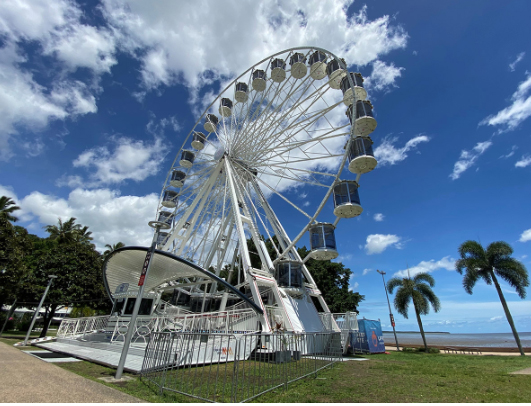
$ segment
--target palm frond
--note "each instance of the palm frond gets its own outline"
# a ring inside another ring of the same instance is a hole
[[[408,317],[408,312],[409,304],[412,298],[411,294],[407,290],[402,288],[403,289],[398,289],[397,293],[394,300],[394,306],[397,311],[403,316],[407,319]]]
[[[417,290],[415,290],[412,295],[414,299],[414,301],[416,308],[421,315],[425,315],[429,313],[429,304],[425,297]]]
[[[431,305],[434,311],[437,312],[440,310],[440,302],[438,298],[435,294],[430,287],[424,284],[419,284],[418,286],[417,284],[417,289],[427,300]]]
[[[418,284],[422,282],[425,282],[428,283],[432,288],[435,284],[435,280],[433,277],[433,276],[426,272],[422,272],[422,273],[417,274],[413,279],[416,284]]]
[[[472,290],[476,283],[480,277],[477,271],[473,270],[468,270],[465,274],[464,278],[463,279],[463,286],[465,290],[468,294],[473,294]]]
[[[500,260],[508,258],[512,255],[513,251],[512,247],[507,243],[503,241],[492,242],[487,248],[486,255],[489,263],[493,265]]]
[[[528,273],[524,265],[519,261],[513,258],[509,258],[502,261],[500,261],[495,269],[496,274],[506,281],[509,285],[515,289],[520,298],[525,299],[526,295],[526,290],[525,288],[529,286],[529,278]]]
[[[391,292],[391,295],[396,287],[403,286],[403,282],[404,280],[405,279],[396,277],[391,279],[390,279],[387,284],[387,288],[390,294]]]
[[[485,257],[485,251],[481,245],[477,242],[472,240],[468,240],[461,244],[458,250],[460,255],[462,259],[469,257]]]

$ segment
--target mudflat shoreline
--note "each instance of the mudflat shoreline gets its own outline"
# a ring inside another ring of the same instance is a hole
[[[473,346],[451,345],[433,345],[428,342],[428,347],[433,348],[437,348],[441,350],[449,348],[459,350],[472,350],[470,349],[478,350],[482,352],[497,352],[518,353],[519,351],[517,347],[500,347],[482,346]],[[405,347],[414,348],[419,348],[424,346],[417,344],[399,343],[399,346],[401,349]],[[525,353],[531,352],[531,347],[522,347]],[[391,347],[394,343],[386,343],[386,346]]]

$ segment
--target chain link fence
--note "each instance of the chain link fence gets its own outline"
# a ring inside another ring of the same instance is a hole
[[[210,402],[245,402],[279,387],[287,388],[288,384],[311,375],[317,376],[317,372],[341,360],[341,334],[336,332],[316,333],[290,333],[266,334],[262,333],[244,334],[214,334],[170,332],[166,333],[152,333],[147,346],[141,374],[143,379],[155,384],[161,394],[165,391],[172,391]]]

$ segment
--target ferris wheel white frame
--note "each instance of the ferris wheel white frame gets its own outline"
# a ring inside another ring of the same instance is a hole
[[[194,171],[189,170],[174,210],[171,232],[160,244],[160,249],[186,257],[206,269],[213,267],[218,277],[224,265],[229,265],[229,277],[235,269],[235,262],[239,259],[237,287],[249,286],[254,302],[266,310],[259,286],[270,286],[275,303],[281,303],[286,291],[280,290],[274,276],[275,266],[284,259],[290,259],[303,264],[302,271],[306,280],[305,291],[318,300],[326,313],[329,309],[305,264],[309,257],[301,258],[294,246],[317,220],[339,180],[347,159],[350,145],[356,134],[356,121],[336,127],[329,122],[329,114],[339,107],[341,100],[329,106],[322,96],[330,89],[329,82],[312,78],[311,73],[300,78],[287,77],[274,88],[272,79],[267,79],[268,85],[265,90],[252,92],[250,99],[232,106],[230,118],[221,116],[219,131],[211,132],[204,139],[205,150],[197,154],[199,159],[194,162]],[[305,57],[317,51],[338,62],[341,69],[348,72],[346,63],[329,51],[318,47],[309,46],[291,48],[265,58],[244,72],[230,83],[206,109],[184,141],[167,175],[160,198],[157,214],[162,207],[172,174],[177,169],[183,169],[176,165],[191,138],[197,133],[197,128],[212,108],[247,75],[251,74],[248,89],[252,86],[252,75],[265,64],[268,72],[272,61],[282,55],[296,55],[300,51],[306,51]],[[312,216],[276,189],[283,179],[328,188]],[[280,159],[281,153],[275,153],[275,144],[285,133],[287,127],[290,132],[288,147],[283,153],[300,153],[305,146],[309,148],[319,144],[327,151],[320,156],[309,157],[293,161],[292,164],[336,158],[335,169],[319,169],[319,165],[310,166],[310,169],[288,167],[290,175],[285,177],[287,162]],[[276,196],[308,220],[295,239],[290,239],[262,189]],[[333,155],[323,143],[334,138],[347,138],[343,153]],[[263,269],[253,268],[247,242],[248,234],[253,241]],[[199,289],[203,282],[199,280],[188,290],[205,296],[216,294],[216,283],[210,284],[210,292]],[[312,138],[308,130],[321,119],[327,122],[321,137]],[[259,230],[265,231],[264,238],[272,242],[278,258],[271,260]],[[252,148],[273,127],[265,150],[258,151]],[[265,311],[262,317],[262,329],[269,332],[275,328]],[[262,178],[269,175],[280,178],[274,187]],[[221,311],[225,308],[228,296],[225,291],[221,303]],[[311,107],[324,102],[326,107],[312,112]],[[256,160],[257,152],[270,154],[260,161]],[[355,85],[350,74],[346,74],[350,88],[354,89]],[[356,96],[352,104],[352,116],[356,117]],[[281,114],[277,120],[266,119],[275,114]],[[336,217],[332,227],[336,227],[341,217]],[[327,178],[329,183],[321,183],[320,178]],[[278,238],[278,247],[273,241],[273,235]],[[361,174],[357,173],[355,182],[359,182]],[[278,176],[272,166],[280,169]],[[274,132],[287,124],[283,131]],[[279,158],[276,162],[271,162],[271,158]],[[274,90],[273,98],[267,97]],[[220,107],[220,114],[227,111]],[[200,310],[204,311],[205,299]],[[293,171],[303,172],[298,176]],[[349,131],[340,131],[348,127]]]

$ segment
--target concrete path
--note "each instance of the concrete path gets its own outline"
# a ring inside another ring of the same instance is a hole
[[[0,342],[0,402],[5,403],[139,403],[143,401],[114,389],[82,377],[59,367],[51,363],[47,363],[4,343]]]

